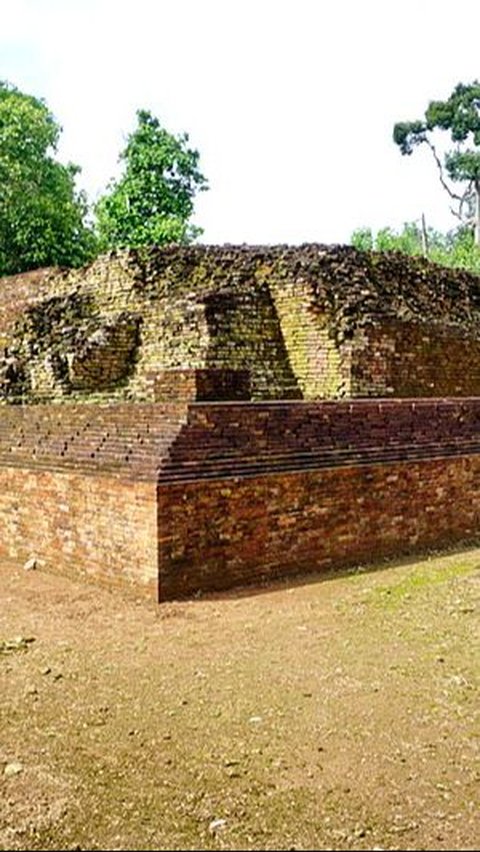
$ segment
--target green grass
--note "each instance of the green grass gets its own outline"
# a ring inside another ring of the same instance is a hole
[[[391,609],[397,608],[410,598],[416,596],[434,587],[474,573],[479,570],[480,566],[473,566],[469,564],[460,562],[451,564],[430,565],[427,561],[412,569],[411,573],[397,582],[372,589],[369,593],[366,603],[382,606]]]

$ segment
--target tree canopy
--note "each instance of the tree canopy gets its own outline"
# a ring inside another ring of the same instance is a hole
[[[94,249],[93,233],[86,223],[87,206],[85,196],[75,189],[75,177],[80,168],[72,164],[64,165],[54,159],[61,129],[43,101],[21,92],[9,83],[0,81],[0,274],[10,274],[44,266],[57,265],[72,266],[79,265],[90,257]]]
[[[116,181],[112,181],[106,193],[96,205],[97,227],[99,243],[102,250],[118,247],[135,247],[149,244],[188,243],[203,232],[189,221],[194,209],[194,199],[197,192],[207,189],[207,182],[199,169],[199,153],[188,145],[189,138],[187,134],[176,136],[170,134],[150,112],[141,109],[137,113],[137,127],[128,137],[126,146],[119,158],[124,165],[123,175]]]
[[[454,203],[452,211],[462,222],[474,230],[476,243],[480,246],[480,82],[476,80],[470,84],[459,83],[446,101],[431,101],[427,108],[423,119],[412,121],[395,123],[392,137],[403,155],[410,155],[416,146],[425,144],[430,148],[439,171],[440,181]],[[442,158],[437,149],[436,140],[436,131],[447,131],[455,148],[446,151]],[[464,184],[463,192],[454,191],[458,184]]]

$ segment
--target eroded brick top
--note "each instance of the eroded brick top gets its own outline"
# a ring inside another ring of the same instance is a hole
[[[0,402],[30,404],[45,402],[84,403],[147,402],[155,399],[150,378],[156,372],[194,370],[249,371],[253,400],[343,398],[369,396],[480,395],[480,372],[475,367],[480,339],[480,277],[395,253],[364,253],[347,246],[308,244],[300,246],[181,246],[125,251],[102,256],[83,269],[38,271],[0,281]]]

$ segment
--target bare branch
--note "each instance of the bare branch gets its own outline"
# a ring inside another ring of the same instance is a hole
[[[444,177],[443,167],[439,157],[438,156],[435,147],[431,141],[426,137],[425,140],[430,149],[432,153],[438,168],[440,177],[441,184],[448,193],[451,198],[461,203],[463,196],[460,196],[453,192],[447,183]]]
[[[443,187],[452,199],[457,202],[457,210],[450,206],[450,213],[467,226],[471,226],[475,221],[474,217],[463,214],[464,206],[466,204],[474,189],[474,181],[470,180],[463,194],[461,195],[455,194],[445,180],[443,168],[441,161],[432,142],[428,138],[424,138],[431,151],[439,171],[440,181]]]
[[[453,208],[453,207],[448,208],[450,209],[451,214],[457,218],[461,221],[463,221],[463,219],[461,213]]]

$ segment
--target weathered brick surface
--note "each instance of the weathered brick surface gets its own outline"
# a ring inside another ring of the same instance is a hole
[[[30,273],[3,280],[0,287],[0,341],[7,354],[0,361],[0,400],[30,402],[99,402],[153,399],[151,373],[174,369],[249,370],[253,399],[313,399],[364,396],[424,396],[480,394],[480,381],[474,355],[480,345],[480,278],[465,272],[445,269],[422,259],[392,254],[361,253],[350,247],[313,245],[298,246],[188,246],[132,251],[103,256],[81,270]]]
[[[191,594],[198,590],[217,590],[265,579],[362,563],[397,554],[417,551],[429,545],[437,547],[478,535],[480,527],[480,459],[478,455],[358,466],[211,481],[196,481],[159,487],[159,535],[160,599]]]
[[[218,477],[235,474],[248,475],[284,470],[301,470],[344,465],[473,453],[480,451],[480,399],[455,399],[355,400],[348,402],[222,404],[190,405],[184,426],[178,431],[160,469],[160,482]]]
[[[480,340],[456,329],[439,328],[434,325],[391,322],[374,326],[368,326],[356,332],[352,343],[351,392],[352,397],[369,396],[373,397],[394,395],[398,397],[424,396],[480,396]]]
[[[158,586],[156,489],[154,483],[121,479],[120,477],[92,476],[70,472],[6,467],[0,468],[0,557],[22,566],[31,556],[39,559],[45,570],[82,577],[116,587],[122,586],[156,598]]]
[[[246,370],[208,368],[202,369],[177,369],[158,371],[151,374],[150,380],[152,384],[152,396],[156,402],[177,402],[251,400],[251,387],[250,372]]]
[[[56,280],[61,271],[50,268],[36,270],[26,273],[4,277],[0,278],[0,351],[11,343],[13,330],[22,317],[26,309],[30,306],[48,298],[54,286],[52,279]]]
[[[44,560],[48,569],[78,574],[110,584],[132,585],[162,599],[208,589],[223,588],[269,576],[340,566],[432,544],[440,544],[478,535],[480,504],[480,398],[466,399],[371,400],[339,402],[144,404],[56,406],[10,406],[0,411],[0,556],[21,564],[33,555]]]
[[[143,479],[162,482],[301,469],[476,452],[480,449],[480,398],[462,399],[442,399],[368,400],[278,403],[274,402],[173,403],[48,406],[4,406],[0,411],[0,466],[80,471],[90,475],[116,473],[124,479]]]
[[[478,535],[480,516],[480,399],[398,400],[275,404],[190,406],[186,424],[179,432],[158,477],[160,596],[164,598],[192,593],[199,589],[220,589],[269,577],[358,563],[435,544],[439,546]]]
[[[187,407],[181,404],[172,403],[163,405],[148,404],[88,405],[57,406],[53,405],[9,406],[0,409],[0,466],[50,469],[55,470],[72,470],[92,475],[118,473],[124,479],[156,481],[160,468],[173,440],[186,419]]]
[[[133,586],[164,598],[292,572],[342,565],[478,535],[480,442],[480,278],[399,255],[362,254],[347,246],[192,246],[122,252],[105,256],[81,270],[40,270],[0,282],[0,532],[0,556],[21,562],[34,555],[51,568]]]

